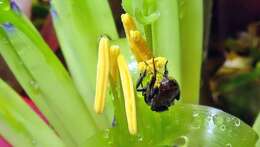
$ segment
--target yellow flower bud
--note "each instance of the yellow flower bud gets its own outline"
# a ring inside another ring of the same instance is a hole
[[[138,62],[145,61],[151,58],[152,58],[152,54],[150,49],[149,49],[147,41],[143,38],[141,34],[136,28],[136,26],[132,17],[126,13],[121,16],[122,21],[126,35],[127,38],[130,45],[131,50],[135,57]]]
[[[108,85],[109,71],[109,61],[110,55],[109,57],[110,46],[109,39],[106,37],[102,37],[100,40],[99,45],[98,58],[97,71],[96,84],[96,88],[95,101],[94,108],[96,113],[102,113],[104,110],[105,99]]]
[[[123,56],[121,55],[119,55],[117,61],[120,75],[123,91],[124,96],[126,113],[128,125],[129,132],[133,135],[137,133],[137,128],[136,113],[136,109],[135,96],[134,91],[133,84],[129,69],[127,64]]]

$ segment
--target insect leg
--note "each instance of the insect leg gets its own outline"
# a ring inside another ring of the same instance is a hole
[[[168,71],[167,67],[168,59],[165,64],[165,66],[164,77],[168,77]]]
[[[143,88],[138,88],[136,89],[138,93],[139,92],[145,92],[147,88],[147,87]]]
[[[158,88],[154,88],[152,89],[151,90],[151,94],[150,92],[147,98],[148,103],[151,105],[152,99],[153,101],[156,96],[157,94],[158,96],[159,90]]]
[[[147,73],[146,69],[141,75],[140,73],[140,76],[138,80],[137,79],[136,88],[137,90],[141,84],[142,88],[143,87],[143,83],[142,85],[143,80]]]
[[[157,73],[157,72],[155,64],[154,57],[153,58],[153,66],[154,72],[155,78]]]

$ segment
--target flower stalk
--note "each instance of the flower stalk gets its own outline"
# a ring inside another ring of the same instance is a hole
[[[136,112],[135,97],[132,79],[131,80],[131,75],[129,71],[128,66],[123,56],[123,55],[120,54],[120,50],[119,46],[115,45],[111,46],[107,37],[102,37],[99,44],[98,62],[97,67],[97,75],[95,103],[94,105],[96,113],[102,113],[104,109],[105,99],[107,91],[108,80],[110,76],[111,77],[111,85],[113,85],[112,83],[116,83],[118,72],[120,73],[121,83],[122,86],[125,103],[125,109],[128,125],[129,133],[133,135],[134,135],[138,132],[137,131]]]

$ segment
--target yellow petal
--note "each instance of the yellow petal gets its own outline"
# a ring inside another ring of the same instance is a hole
[[[110,69],[110,74],[111,80],[113,80],[114,83],[117,79],[118,75],[117,59],[117,58],[120,53],[120,47],[118,45],[114,45],[110,47],[110,66],[111,64]]]
[[[119,55],[117,61],[120,75],[123,91],[125,102],[125,106],[127,119],[128,125],[129,133],[133,135],[137,133],[137,128],[136,115],[136,111],[135,96],[134,91],[133,84],[129,69],[127,64],[123,56],[121,55]]]
[[[126,13],[127,14],[123,14],[122,13],[121,18],[124,28],[126,35],[127,38],[129,38],[131,29],[132,31],[136,30],[136,26],[134,21],[133,20],[133,19],[130,15]]]
[[[105,99],[107,90],[109,74],[109,54],[110,46],[109,39],[106,37],[102,37],[100,40],[99,45],[98,58],[97,71],[96,84],[96,88],[95,99],[94,108],[96,113],[102,113],[104,110]]]
[[[152,58],[152,54],[145,39],[144,39],[139,31],[130,31],[130,36],[129,41],[132,51],[136,58],[138,62],[143,61],[150,60],[148,59]]]
[[[122,21],[126,35],[127,38],[131,48],[131,50],[135,57],[138,62],[147,60],[151,58],[152,58],[152,54],[150,49],[149,49],[147,41],[143,38],[141,34],[137,29],[135,23],[133,19],[130,15],[126,13],[121,16]]]

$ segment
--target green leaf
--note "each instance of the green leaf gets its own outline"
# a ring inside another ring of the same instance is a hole
[[[260,135],[260,113],[259,113],[257,118],[256,118],[255,122],[253,126],[253,128],[256,132],[258,135],[259,137]],[[260,139],[258,139],[256,146],[256,147],[260,147]]]
[[[143,107],[138,109],[139,114],[138,119],[139,124],[138,126],[139,132],[137,136],[133,136],[120,132],[116,127],[105,131],[90,138],[93,139],[98,136],[103,138],[102,146],[127,146],[125,147],[140,146],[174,146],[172,145],[181,146],[193,147],[208,146],[212,147],[235,146],[244,146],[253,147],[258,139],[257,135],[252,128],[237,118],[222,111],[214,108],[203,106],[187,104],[177,104],[168,111],[162,113],[152,112],[147,106],[143,105]],[[140,111],[144,114],[140,117]],[[91,141],[86,145],[92,145]],[[144,103],[142,100],[138,103]],[[121,138],[125,139],[120,141]]]
[[[179,0],[179,17],[180,33],[181,51],[180,49],[181,55],[181,87],[183,102],[197,104],[199,101],[199,96],[201,75],[201,71],[203,48],[203,32],[204,34],[203,27],[203,0]]]
[[[49,146],[62,147],[66,146],[63,143],[53,130],[46,124],[42,121],[40,117],[35,114],[23,100],[8,86],[0,79],[0,132],[12,145],[17,146],[31,147],[36,146]]]
[[[93,106],[94,102],[95,86],[96,75],[97,55],[98,43],[100,35],[108,35],[112,39],[117,39],[118,37],[117,33],[111,12],[109,8],[108,2],[105,0],[100,1],[86,0],[65,0],[54,0],[51,2],[52,8],[51,12],[54,24],[62,49],[64,55],[71,74],[77,87],[84,99],[86,105],[99,128],[103,129],[111,125],[112,119],[112,105],[108,103],[106,105],[105,115],[97,115],[94,111]]]
[[[39,34],[29,21],[20,13],[11,9],[0,10],[0,22],[2,25],[0,29],[0,52],[15,75],[19,82],[34,101],[50,122],[50,123],[65,142],[70,146],[79,145],[84,142],[86,138],[96,133],[97,127],[83,102],[83,98],[79,94],[66,70],[52,51],[46,44],[40,36]]]
[[[210,107],[187,104],[183,104],[178,102],[174,105],[170,107],[170,110],[162,113],[152,112],[149,106],[145,103],[143,98],[141,95],[137,95],[137,110],[138,134],[134,136],[129,135],[126,126],[126,119],[124,115],[124,107],[120,106],[119,104],[123,105],[122,98],[122,92],[121,87],[117,87],[117,92],[112,92],[115,100],[118,99],[119,101],[116,106],[122,112],[119,112],[119,117],[115,117],[115,127],[104,131],[95,135],[88,139],[85,145],[88,146],[92,146],[96,144],[96,139],[101,137],[104,140],[99,142],[99,146],[130,146],[128,147],[137,146],[152,146],[169,147],[174,145],[195,147],[200,146],[220,147],[225,146],[251,146],[253,147],[257,140],[257,136],[253,129],[245,123],[237,118],[220,110]],[[135,78],[139,76],[135,67],[136,62],[135,62],[125,39],[112,41],[112,44],[118,44],[122,49],[121,51],[128,61],[132,76]],[[116,84],[120,86],[120,83]]]
[[[179,22],[178,11],[178,5],[177,1],[167,0],[163,0],[159,2],[157,2],[157,8],[160,13],[160,16],[158,20],[152,24],[153,46],[153,50],[155,55],[158,56],[162,56],[167,58],[169,62],[168,61],[168,65],[169,73],[175,77],[180,83],[181,85],[181,54],[180,49],[181,51],[180,40]]]

